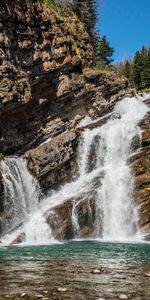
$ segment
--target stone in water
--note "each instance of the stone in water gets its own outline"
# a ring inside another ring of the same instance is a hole
[[[150,277],[150,273],[145,273],[146,278],[147,277]]]
[[[102,272],[98,269],[95,269],[91,271],[93,272],[91,273],[96,274],[100,274]]]
[[[66,292],[67,290],[67,288],[60,288],[62,287],[58,288],[58,291],[61,292]]]
[[[119,299],[123,300],[127,300],[128,298],[128,296],[123,294],[119,296]]]

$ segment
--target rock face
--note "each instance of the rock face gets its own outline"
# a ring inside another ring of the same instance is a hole
[[[83,84],[82,76],[77,76],[82,74],[82,64],[90,65],[93,57],[93,50],[83,24],[78,19],[76,15],[71,16],[60,16],[52,10],[41,1],[36,2],[29,0],[10,1],[0,2],[0,19],[1,23],[0,32],[0,43],[1,61],[0,72],[1,82],[0,86],[1,124],[0,123],[1,131],[0,135],[1,141],[0,151],[9,154],[27,149],[32,147],[48,137],[56,135],[64,131],[65,122],[62,120],[68,116],[76,105],[76,103],[68,105],[72,99],[72,95],[80,90]],[[73,22],[70,26],[70,18]],[[89,61],[86,63],[86,55]],[[82,57],[78,52],[82,52]],[[77,42],[73,41],[76,37]],[[82,44],[80,42],[82,36]],[[80,43],[80,49],[78,48]]]
[[[75,156],[76,136],[75,129],[77,124],[85,115],[89,115],[93,118],[100,116],[111,109],[116,101],[117,101],[126,93],[128,93],[128,81],[124,78],[118,78],[111,72],[101,72],[92,70],[90,67],[93,61],[93,51],[88,34],[85,29],[84,25],[75,14],[70,6],[60,13],[56,12],[46,5],[42,1],[20,0],[11,1],[7,0],[4,3],[0,2],[0,50],[1,54],[0,75],[0,152],[6,155],[19,154],[23,154],[27,151],[27,157],[33,158],[29,165],[32,165],[33,173],[37,175],[43,185],[44,188],[59,181],[66,180],[68,176],[73,175],[71,162]],[[46,145],[40,145],[46,141]],[[57,170],[59,170],[59,179],[58,177]],[[52,163],[52,159],[57,161]]]
[[[0,152],[4,155],[21,155],[28,159],[28,168],[38,179],[44,191],[63,182],[69,181],[77,171],[76,155],[80,131],[77,127],[80,121],[87,115],[94,119],[111,111],[116,102],[126,95],[133,96],[134,92],[128,85],[127,79],[118,77],[114,72],[102,71],[92,68],[94,55],[89,36],[82,21],[78,18],[71,7],[67,7],[60,12],[56,12],[39,0],[35,1],[27,0],[7,0],[0,3],[0,133]],[[137,187],[134,195],[141,207],[141,225],[149,232],[150,219],[149,214],[150,205],[149,170],[149,126],[148,119],[145,119],[140,126],[144,129],[142,136],[142,150],[140,154],[135,156],[132,162],[136,177]],[[73,237],[74,233],[71,223],[72,200],[68,200],[64,205],[55,208],[55,215],[50,213],[47,221],[53,229],[55,237],[61,239]],[[94,203],[89,199],[92,209],[92,215],[85,200],[81,202],[77,210],[80,226],[80,236],[91,235],[95,212]],[[0,213],[3,209],[2,200],[4,190],[1,173],[0,174]]]
[[[43,137],[41,137],[37,146],[33,148],[29,145],[29,150],[26,151],[25,157],[34,159],[33,169],[32,167],[33,174],[37,175],[41,183],[44,188],[50,187],[53,184],[65,181],[74,174],[77,168],[76,163],[76,151],[78,143],[79,131],[76,127],[82,119],[87,115],[94,119],[110,111],[118,100],[127,93],[131,95],[135,92],[128,88],[128,82],[124,79],[116,78],[116,75],[111,72],[106,73],[90,70],[92,69],[84,69],[81,74],[78,74],[78,81],[80,84],[80,89],[72,94],[68,90],[68,96],[64,95],[60,102],[63,103],[63,108],[61,105],[61,110],[62,118],[57,117],[52,121],[47,123],[43,132]],[[68,102],[65,97],[70,97]],[[59,114],[59,107],[56,114]],[[58,170],[59,172],[59,179],[58,176]]]
[[[75,162],[77,143],[77,134],[73,131],[66,131],[49,141],[44,143],[33,149],[26,152],[25,156],[28,160],[28,168],[31,172],[31,173],[37,177],[43,189],[45,189],[53,187],[62,181],[67,181],[75,174],[77,167]]]
[[[95,204],[92,197],[93,196],[81,199],[76,199],[80,203],[76,206],[75,210],[76,216],[77,214],[78,229],[74,226],[73,221],[73,213],[74,209],[73,205],[75,199],[69,199],[69,200],[62,204],[56,207],[51,211],[50,210],[49,215],[47,219],[47,222],[50,226],[52,230],[54,237],[58,240],[62,240],[71,239],[75,237],[89,237],[92,235],[93,231],[93,226],[95,219]]]
[[[150,239],[150,113],[148,113],[144,120],[139,124],[141,128],[141,148],[137,154],[133,156],[132,160],[132,164],[133,170],[135,177],[135,192],[134,197],[139,207],[139,213],[140,219],[139,221],[140,225],[143,229],[146,235],[145,237],[146,239]],[[150,107],[150,100],[148,100],[147,103]]]

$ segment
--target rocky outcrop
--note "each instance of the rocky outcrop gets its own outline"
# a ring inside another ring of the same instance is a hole
[[[73,11],[71,6],[65,8],[60,11],[56,11],[41,1],[22,0],[16,1],[5,0],[4,4],[0,3],[0,49],[1,53],[0,76],[0,150],[4,155],[22,154],[30,158],[29,167],[41,182],[42,187],[46,188],[65,180],[72,176],[76,168],[74,159],[75,157],[77,143],[77,135],[76,128],[79,121],[87,115],[93,118],[96,118],[111,110],[113,106],[123,95],[128,94],[128,81],[124,78],[118,78],[113,72],[93,70],[91,67],[93,60],[93,51],[88,34],[83,23],[79,19]]]
[[[76,154],[78,143],[78,139],[80,135],[80,131],[78,127],[79,122],[86,116],[89,116],[94,119],[104,115],[106,113],[111,111],[117,101],[119,101],[123,96],[128,95],[132,96],[134,94],[134,90],[130,90],[125,79],[118,79],[114,73],[108,71],[108,73],[86,69],[81,76],[85,79],[82,82],[83,86],[82,87],[80,93],[72,95],[72,100],[70,100],[67,105],[65,95],[64,98],[64,109],[61,107],[61,113],[64,113],[63,118],[56,118],[51,124],[47,123],[48,128],[45,128],[43,133],[44,137],[40,141],[40,145],[32,149],[25,152],[25,157],[30,158],[32,162],[30,170],[36,175],[41,183],[41,185],[44,189],[49,188],[54,184],[66,181],[74,175],[77,169],[76,160]],[[66,115],[65,111],[68,105],[69,111]],[[86,78],[88,78],[88,85],[87,83]],[[106,91],[104,88],[105,85]]]
[[[1,130],[0,135],[1,142],[0,147],[0,152],[10,154],[27,149],[37,145],[48,137],[52,135],[58,134],[64,130],[64,124],[59,124],[65,117],[66,119],[73,109],[69,103],[72,99],[74,93],[78,93],[83,86],[82,69],[85,64],[90,65],[93,58],[93,50],[87,33],[84,28],[84,25],[73,12],[70,7],[70,16],[66,13],[59,14],[43,3],[43,1],[19,0],[14,1],[6,0],[4,3],[0,2],[0,50],[1,54],[0,77],[1,81],[0,86],[0,126]],[[74,102],[73,107],[77,106]]]
[[[48,219],[47,217],[47,222],[50,226],[52,230],[53,234],[54,237],[58,240],[64,240],[71,239],[75,237],[88,237],[92,236],[93,231],[93,227],[95,219],[95,203],[94,199],[95,198],[90,195],[84,195],[82,198],[78,199],[70,199],[63,203],[64,204],[59,205],[49,212]],[[73,214],[75,214],[76,218],[76,223],[78,224],[74,224],[73,218]]]
[[[28,168],[31,172],[31,173],[37,177],[41,185],[45,190],[53,187],[60,182],[69,181],[71,177],[75,174],[77,169],[76,160],[77,136],[76,131],[67,131],[69,132],[64,132],[57,137],[54,138],[27,152],[25,156],[28,160]]]
[[[134,197],[137,202],[139,209],[139,214],[140,218],[139,221],[140,225],[143,229],[144,235],[145,233],[145,238],[150,239],[150,113],[148,113],[144,120],[139,124],[139,125],[141,129],[141,147],[137,153],[131,158],[133,170],[135,177],[135,188]],[[150,100],[147,100],[147,103],[150,107]]]

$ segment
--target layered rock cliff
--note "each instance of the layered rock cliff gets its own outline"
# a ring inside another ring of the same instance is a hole
[[[71,6],[57,13],[41,1],[22,0],[16,1],[12,1],[8,0],[0,4],[0,36],[1,56],[0,75],[1,79],[0,86],[0,152],[6,155],[19,154],[23,154],[28,151],[26,156],[32,158],[30,165],[44,187],[49,187],[55,183],[70,176],[70,170],[74,169],[71,164],[75,157],[75,153],[77,142],[77,135],[75,131],[76,126],[81,119],[86,115],[90,115],[92,118],[97,117],[108,111],[118,99],[127,92],[128,87],[128,83],[126,79],[116,78],[116,74],[95,71],[89,68],[93,62],[93,49],[88,35],[83,24],[72,10]]]
[[[44,191],[62,182],[69,181],[77,171],[76,154],[80,132],[77,125],[86,115],[94,119],[111,111],[115,103],[126,95],[133,95],[134,91],[129,88],[127,78],[118,78],[116,74],[112,72],[100,71],[93,68],[93,61],[94,55],[89,36],[83,23],[74,12],[71,6],[56,12],[42,1],[20,0],[7,0],[0,4],[0,129],[0,151],[4,156],[13,155],[21,155],[27,158],[30,171],[37,177]],[[142,154],[134,162],[138,185],[136,192],[136,197],[141,204],[141,224],[148,229],[150,220],[146,211],[150,200],[149,188],[148,151],[147,137],[149,130],[147,121],[144,121],[143,146]],[[73,235],[68,226],[62,232],[58,231],[63,222],[67,224],[62,207],[55,208],[60,218],[60,226],[55,227],[56,221],[52,218],[48,220],[55,232],[55,236],[62,238],[67,238]],[[83,229],[84,221],[88,215],[88,208],[81,204],[79,211],[81,218],[81,228]],[[72,209],[69,201],[67,208],[68,212]],[[3,185],[1,180],[1,194],[3,196]],[[93,230],[90,222],[88,232]],[[93,207],[93,219],[94,217],[94,205]],[[70,212],[66,217],[69,218]]]

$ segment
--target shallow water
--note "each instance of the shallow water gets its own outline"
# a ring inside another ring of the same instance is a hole
[[[45,246],[29,247],[8,247],[0,248],[0,299],[41,299],[43,294],[43,299],[73,299],[80,300],[97,299],[101,297],[108,299],[119,299],[119,294],[124,294],[128,295],[129,299],[140,300],[150,300],[150,277],[146,277],[145,274],[150,272],[150,244],[146,243],[133,244],[117,243],[104,243],[96,241],[74,241],[68,243]],[[92,270],[98,268],[103,269],[101,274],[93,274]],[[57,289],[61,287],[67,288],[67,292],[59,292]]]

